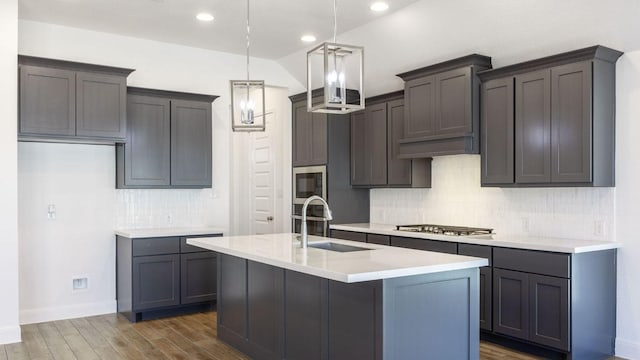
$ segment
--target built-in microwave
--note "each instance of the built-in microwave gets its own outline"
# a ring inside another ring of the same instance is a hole
[[[312,166],[308,167],[297,167],[293,168],[293,194],[292,198],[294,204],[303,204],[308,197],[315,195],[321,196],[322,198],[327,199],[327,187],[326,166]]]

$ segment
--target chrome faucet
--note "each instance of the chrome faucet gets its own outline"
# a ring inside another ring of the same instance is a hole
[[[324,218],[328,221],[332,220],[332,212],[329,207],[328,203],[321,197],[316,195],[313,195],[305,200],[302,208],[301,239],[301,247],[306,250],[308,243],[307,218],[307,209],[309,204],[314,200],[318,200],[322,203],[324,211]]]

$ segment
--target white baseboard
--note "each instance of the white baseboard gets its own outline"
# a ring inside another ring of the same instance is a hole
[[[115,300],[103,302],[78,304],[74,305],[34,309],[22,310],[20,312],[20,324],[28,324],[76,318],[114,313],[117,311],[117,302]]]
[[[615,356],[620,357],[627,359],[640,359],[640,343],[638,342],[628,340],[617,337],[616,340],[616,347]]]
[[[13,326],[11,327],[6,327],[0,328],[0,345],[21,342],[21,331],[20,326]]]

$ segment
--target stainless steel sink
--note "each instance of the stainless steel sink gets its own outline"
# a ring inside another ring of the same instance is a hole
[[[354,246],[331,242],[324,242],[320,243],[312,243],[307,246],[309,247],[321,249],[332,251],[341,252],[350,252],[359,251],[372,250],[374,249],[358,247]]]

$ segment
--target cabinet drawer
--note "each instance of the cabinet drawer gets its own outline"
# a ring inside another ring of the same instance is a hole
[[[458,244],[458,254],[461,255],[477,257],[484,258],[488,259],[489,263],[488,266],[492,266],[492,252],[490,246],[477,245],[469,244],[464,244],[460,243],[462,244]]]
[[[347,240],[363,242],[366,242],[367,238],[367,234],[366,233],[347,231],[340,230],[336,230],[332,229],[331,232],[331,237],[333,238]]]
[[[570,278],[570,255],[566,254],[515,249],[501,248],[494,248],[493,253],[493,266],[501,268],[526,272],[559,277]]]
[[[384,245],[390,246],[390,237],[387,235],[371,234],[367,234],[367,242],[370,243]]]
[[[183,253],[190,253],[197,252],[210,251],[208,250],[200,247],[194,246],[187,244],[187,239],[190,238],[213,237],[219,237],[223,234],[219,233],[217,234],[198,235],[192,236],[180,237],[180,252]]]
[[[401,247],[429,251],[456,254],[458,253],[457,248],[457,243],[448,242],[424,239],[391,236],[391,246]]]
[[[159,237],[157,238],[149,238],[133,239],[132,244],[132,256],[138,256],[155,255],[179,253],[180,249],[179,237]]]

